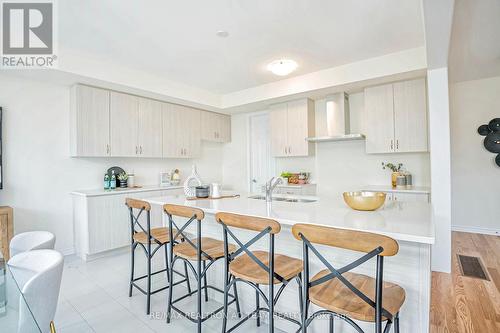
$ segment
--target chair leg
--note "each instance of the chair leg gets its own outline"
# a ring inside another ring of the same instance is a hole
[[[188,292],[189,293],[191,293],[191,289],[189,277],[188,272],[187,266],[186,262],[184,262],[184,266],[185,276]],[[173,271],[173,268],[172,269]]]
[[[173,271],[174,273],[173,260],[172,262],[172,266],[169,272],[168,271],[169,277],[169,292],[167,308],[167,318],[166,320],[167,324],[170,323],[171,319],[171,315],[173,296]]]
[[[197,333],[201,333],[202,320],[202,304],[201,300],[202,294],[201,296],[202,287],[202,283],[201,278],[202,280],[202,275],[201,271],[202,269],[202,265],[200,260],[198,260],[197,263],[197,315]]]
[[[150,313],[150,309],[151,291],[151,263],[152,259],[149,253],[148,254],[148,258],[147,277],[147,315],[151,314]]]
[[[165,245],[164,243],[165,259],[165,263],[167,275],[167,282],[171,281],[170,280],[169,267],[169,262],[168,247],[168,243],[166,243]]]
[[[272,283],[270,283],[269,288],[269,294],[268,296],[269,302],[268,306],[269,310],[269,325],[268,332],[270,333],[274,333],[274,284]]]
[[[395,333],[399,333],[400,332],[399,327],[399,312],[395,315],[394,320],[394,331]]]
[[[334,317],[332,314],[329,319],[329,333],[334,333]]]
[[[260,327],[260,314],[259,310],[260,306],[260,296],[257,290],[255,291],[256,295],[256,317],[257,327]],[[259,288],[259,284],[256,284],[256,287]]]
[[[238,319],[242,317],[241,312],[239,301],[238,291],[237,290],[236,284],[237,283],[233,284],[233,289],[234,293],[235,301],[237,312]]]
[[[207,278],[205,270],[206,268],[206,262],[204,259],[203,264],[203,270],[205,273],[203,277],[204,283],[204,288],[205,302],[208,302],[208,295],[207,282]]]
[[[222,333],[226,333],[227,321],[228,303],[229,283],[230,281],[228,277],[228,270],[227,263],[224,263],[224,282],[223,289],[224,287],[223,310],[223,314],[222,321],[223,319],[222,326]]]
[[[129,293],[129,297],[133,296],[132,295],[133,283],[134,278],[135,260],[135,249],[136,247],[134,242],[131,247],[131,273],[130,280]]]

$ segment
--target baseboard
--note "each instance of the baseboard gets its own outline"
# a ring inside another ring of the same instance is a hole
[[[460,226],[452,225],[451,229],[453,230],[451,231],[465,232],[483,234],[500,236],[500,229],[493,229],[477,227],[467,226]]]
[[[75,254],[75,250],[72,246],[71,248],[61,249],[57,249],[59,252],[65,256],[71,255]]]

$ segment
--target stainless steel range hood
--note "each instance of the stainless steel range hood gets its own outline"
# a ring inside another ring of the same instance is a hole
[[[310,137],[305,140],[312,142],[344,141],[364,140],[365,138],[364,134],[354,133],[350,133],[350,122],[349,101],[349,97],[346,93],[342,92],[330,96],[326,98],[325,109],[321,115],[318,115],[319,124],[317,124],[316,133],[321,134],[315,137]],[[324,116],[324,119],[319,118]]]

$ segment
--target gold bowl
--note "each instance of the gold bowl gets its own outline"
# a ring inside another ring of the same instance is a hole
[[[353,209],[363,211],[371,211],[375,210],[379,208],[384,204],[386,197],[386,193],[380,192],[368,192],[361,191],[357,192],[343,192],[343,198],[347,205]]]

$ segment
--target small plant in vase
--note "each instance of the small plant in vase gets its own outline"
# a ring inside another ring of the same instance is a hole
[[[288,172],[282,172],[280,176],[281,178],[286,179],[286,183],[289,183],[289,178],[293,176],[292,173]]]
[[[401,176],[401,172],[403,165],[402,163],[395,164],[391,163],[386,163],[382,162],[382,167],[384,170],[388,169],[392,171],[391,179],[392,185],[392,187],[396,187],[397,183],[397,178],[400,174]]]
[[[127,173],[123,172],[119,174],[117,178],[118,178],[120,184],[119,185],[120,188],[127,188],[127,183],[128,177],[129,177]]]

